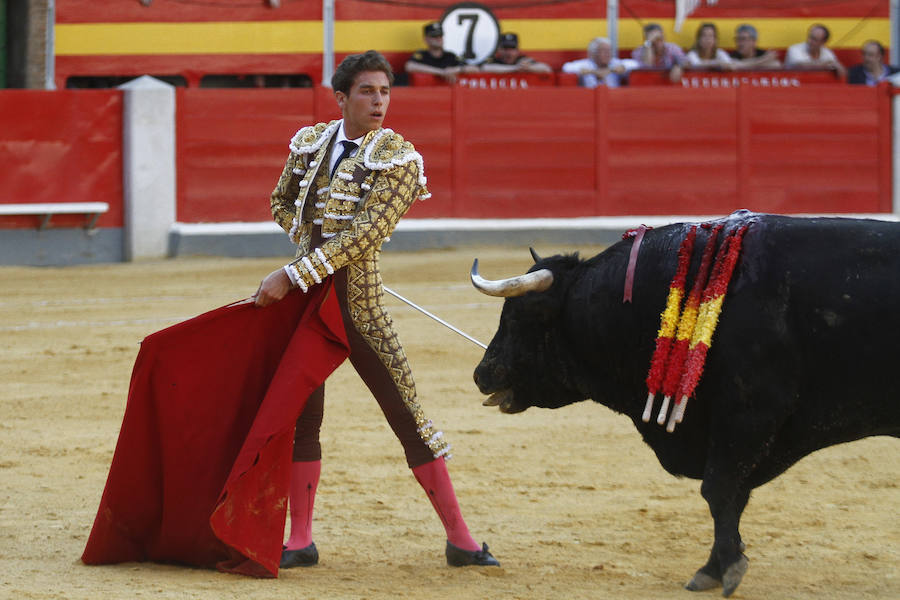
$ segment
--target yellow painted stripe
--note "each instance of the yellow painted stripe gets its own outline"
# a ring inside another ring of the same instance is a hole
[[[322,52],[322,27],[320,21],[272,21],[266,22],[161,23],[108,23],[57,25],[55,29],[57,55],[133,55],[156,54],[243,54],[266,53],[305,53]]]
[[[58,24],[55,28],[55,55],[222,54],[317,53],[322,49],[323,33],[321,21],[256,21],[252,22]],[[606,19],[507,19],[502,22],[504,31],[518,32],[523,51],[584,50],[590,38],[607,35]],[[340,21],[335,24],[335,51],[340,52],[357,52],[373,48],[385,52],[411,52],[422,46],[420,21]],[[887,45],[890,41],[890,23],[888,19],[835,18],[817,20],[832,29],[831,47],[859,47],[867,39],[876,39]],[[804,40],[806,30],[812,19],[755,19],[751,22],[760,30],[760,46],[781,48]],[[691,46],[699,20],[688,20],[680,33],[672,31],[672,21],[658,20],[666,31],[667,39],[684,47]],[[640,24],[633,20],[621,20],[619,31],[619,46],[625,48],[637,46],[642,40]],[[746,20],[730,19],[713,19],[720,31],[722,45],[729,48],[734,27]]]

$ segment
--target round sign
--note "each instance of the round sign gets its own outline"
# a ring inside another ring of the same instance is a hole
[[[475,3],[460,3],[449,7],[441,20],[441,24],[444,34],[444,49],[454,53],[469,64],[478,64],[492,56],[496,49],[500,33],[499,23],[488,7]]]

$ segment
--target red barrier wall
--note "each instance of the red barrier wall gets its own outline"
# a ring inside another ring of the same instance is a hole
[[[178,88],[176,92],[177,180],[177,201],[176,220],[183,222],[265,221],[271,218],[267,200],[289,153],[289,142],[299,123],[313,122],[315,118],[313,90],[217,90],[213,92],[201,89]]]
[[[455,89],[454,192],[453,217],[492,217],[573,216],[595,214],[595,184],[593,173],[595,162],[596,134],[593,91],[576,88],[536,88],[528,90],[507,91]]]
[[[797,94],[798,90],[763,90],[742,87],[738,96],[745,113],[739,120],[740,193],[739,204],[774,212],[891,212],[891,132],[889,88],[874,89],[849,86],[836,95],[808,88]]]
[[[726,214],[743,207],[762,212],[891,212],[890,100],[888,90],[853,86],[806,86],[799,88],[757,88],[684,89],[675,86],[631,89],[537,87],[525,90],[470,89],[459,87],[395,88],[386,124],[414,142],[424,157],[431,199],[414,205],[410,217],[461,217],[480,218],[676,214]],[[291,135],[301,124],[338,117],[329,89],[308,90],[179,91],[179,221],[267,220],[269,194],[281,171]]]
[[[403,133],[424,154],[431,199],[414,204],[410,217],[509,218],[660,214],[726,214],[739,207],[768,212],[892,212],[891,111],[889,87],[811,86],[796,88],[765,88],[689,89],[674,87],[595,89],[556,87],[504,90],[435,87],[394,89],[386,126]],[[339,116],[330,89],[177,90],[177,125],[178,221],[189,222],[269,221],[268,198],[287,157],[289,139],[300,125]],[[121,92],[114,90],[44,92],[11,90],[0,93],[0,202],[106,201],[111,208],[96,224],[101,227],[122,227]],[[37,226],[37,217],[1,217],[0,228]],[[81,226],[83,218],[56,216],[55,226]]]
[[[0,96],[0,203],[107,202],[111,208],[95,223],[99,227],[123,227],[122,144],[122,96],[119,90],[66,91],[4,90]],[[36,227],[41,219],[36,216],[2,216],[0,220],[0,228],[19,228]],[[51,226],[82,226],[86,220],[83,216],[57,215],[52,218]]]

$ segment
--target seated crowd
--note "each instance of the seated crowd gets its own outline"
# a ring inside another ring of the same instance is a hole
[[[789,70],[831,70],[836,77],[849,83],[874,86],[900,70],[885,63],[885,49],[879,41],[869,40],[861,48],[861,62],[847,70],[832,50],[827,47],[830,33],[826,26],[819,24],[810,25],[806,40],[788,47],[781,61],[777,51],[758,48],[758,30],[751,24],[741,24],[735,29],[733,51],[720,48],[718,31],[715,23],[699,24],[693,46],[686,51],[676,44],[666,41],[663,29],[659,24],[649,23],[643,27],[643,43],[632,51],[630,58],[614,57],[611,40],[599,36],[588,43],[587,57],[564,63],[560,72],[577,76],[579,85],[590,88],[600,85],[611,87],[627,85],[629,73],[639,69],[664,70],[671,82],[678,83],[686,71]],[[501,34],[495,54],[479,64],[469,64],[443,48],[443,31],[439,22],[425,25],[424,36],[426,48],[413,54],[404,66],[407,73],[427,73],[438,76],[453,84],[462,73],[553,73],[550,66],[526,55],[520,50],[518,34],[509,32]]]

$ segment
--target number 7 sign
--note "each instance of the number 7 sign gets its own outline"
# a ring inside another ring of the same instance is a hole
[[[492,56],[496,49],[500,33],[499,22],[487,6],[479,4],[466,2],[453,5],[448,8],[441,20],[441,24],[444,34],[444,49],[454,53],[469,64],[478,64]]]

